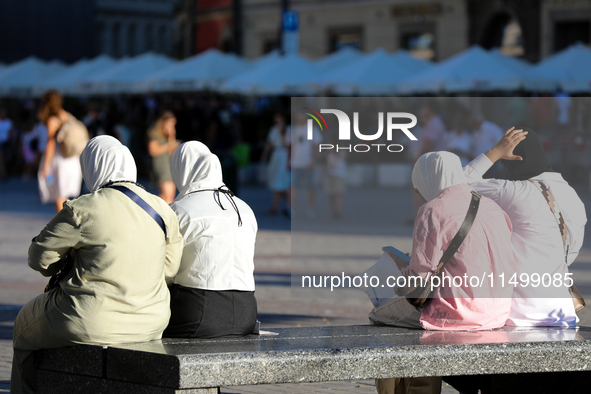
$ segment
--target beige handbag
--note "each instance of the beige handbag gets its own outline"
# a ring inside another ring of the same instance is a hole
[[[61,155],[65,158],[76,156],[79,156],[85,147],[89,140],[89,135],[86,126],[81,122],[71,115],[69,115],[68,120],[63,123],[57,135],[57,141],[59,145]]]
[[[536,181],[528,180],[532,183],[541,191],[553,214],[558,224],[562,237],[563,244],[565,252],[565,262],[568,266],[568,253],[570,242],[570,236],[564,220],[557,203],[553,196],[543,183]],[[577,312],[584,308],[586,305],[583,297],[577,287],[573,284],[568,290],[571,295],[575,310]]]

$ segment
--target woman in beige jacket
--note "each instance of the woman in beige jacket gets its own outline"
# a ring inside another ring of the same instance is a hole
[[[84,181],[92,193],[64,203],[63,208],[33,240],[29,250],[29,266],[45,276],[52,276],[62,267],[60,260],[69,254],[73,257],[73,267],[56,288],[32,300],[23,307],[15,321],[13,339],[14,352],[11,385],[11,393],[36,393],[35,373],[33,366],[33,350],[60,347],[83,343],[106,345],[159,339],[168,323],[170,297],[166,281],[178,272],[183,244],[176,215],[163,200],[147,192],[136,183],[136,167],[132,156],[128,149],[112,137],[100,136],[90,141],[80,157]],[[121,191],[110,186],[122,186],[134,192],[158,213],[164,221],[166,234],[153,217]]]

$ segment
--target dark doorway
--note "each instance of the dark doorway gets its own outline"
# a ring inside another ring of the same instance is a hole
[[[486,49],[497,48],[502,45],[505,28],[511,19],[511,15],[507,13],[502,13],[496,15],[492,17],[487,27],[482,36],[480,44]]]
[[[554,30],[554,52],[560,51],[575,43],[580,42],[586,44],[590,44],[591,32],[591,25],[589,21],[571,21],[567,22],[556,22]]]

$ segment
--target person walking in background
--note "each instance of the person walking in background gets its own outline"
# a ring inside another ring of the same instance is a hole
[[[448,138],[445,125],[439,114],[440,105],[435,99],[427,99],[422,106],[420,114],[420,120],[423,126],[418,140],[419,146],[414,153],[413,163],[426,153],[434,151],[444,151],[447,147],[447,142]],[[422,202],[416,193],[412,192],[413,210],[413,217],[404,221],[408,225],[413,225],[417,213]]]
[[[561,89],[558,89],[553,96],[556,109],[556,137],[561,138],[563,137],[565,133],[568,133],[572,121],[573,103],[571,97],[565,92]]]
[[[448,132],[447,146],[446,150],[455,154],[459,157],[463,166],[467,165],[472,157],[470,153],[472,140],[471,135],[468,131],[469,127],[468,122],[468,116],[467,111],[459,107],[453,112],[452,121],[452,127]]]
[[[160,193],[159,196],[170,205],[174,200],[176,191],[170,170],[170,158],[180,143],[176,140],[176,119],[174,114],[166,110],[148,131],[148,151],[152,159],[152,168],[157,181]]]
[[[499,126],[494,123],[484,119],[479,113],[472,113],[470,120],[470,126],[472,130],[472,140],[470,149],[473,158],[491,149],[504,134],[503,130]]]
[[[419,140],[420,145],[415,155],[414,162],[425,153],[436,151],[443,151],[446,147],[446,128],[444,123],[439,114],[439,105],[436,99],[429,99],[424,104],[421,110],[420,119],[423,125]]]
[[[280,113],[276,113],[274,117],[275,124],[271,129],[268,135],[266,144],[261,157],[263,163],[270,156],[268,163],[268,174],[267,183],[269,188],[273,193],[272,203],[271,208],[267,211],[271,215],[276,215],[280,207],[282,198],[286,199],[288,216],[290,216],[290,174],[288,166],[289,160],[289,152],[291,141],[290,128],[286,123],[285,116]]]
[[[10,143],[10,139],[13,128],[13,124],[11,120],[7,117],[7,113],[5,108],[0,107],[0,180],[7,178],[7,163],[8,151]]]
[[[343,209],[343,195],[345,190],[346,168],[346,161],[345,157],[346,153],[343,151],[337,152],[329,151],[326,158],[326,175],[324,179],[324,186],[325,190],[328,195],[333,219],[338,220],[341,218]]]
[[[28,254],[28,265],[45,276],[52,276],[64,267],[64,260],[69,257],[72,261],[70,269],[56,287],[27,303],[20,311],[14,324],[13,337],[14,356],[12,365],[11,394],[36,393],[36,375],[33,352],[39,349],[63,347],[86,343],[105,346],[114,344],[149,341],[160,339],[170,317],[170,296],[166,281],[175,276],[181,263],[182,241],[176,215],[164,201],[146,191],[136,183],[136,166],[130,151],[114,138],[109,136],[99,136],[90,141],[79,158],[85,182],[91,193],[64,203],[64,207],[31,242]],[[152,216],[131,198],[134,194],[151,207],[158,216]]]
[[[23,180],[27,181],[37,173],[41,156],[41,152],[39,152],[38,148],[40,144],[38,133],[36,133],[36,126],[33,122],[29,121],[23,125],[23,132],[21,135],[21,152],[24,163],[23,174]]]
[[[38,178],[40,195],[42,203],[54,202],[56,213],[61,210],[64,202],[69,198],[80,196],[82,182],[82,174],[80,166],[79,157],[81,151],[78,147],[83,147],[88,139],[88,134],[82,123],[77,121],[73,116],[62,108],[62,98],[57,91],[48,91],[42,98],[42,105],[38,113],[39,120],[44,123],[47,130],[47,140],[44,153],[40,163]],[[73,138],[64,139],[66,131]]]
[[[291,200],[292,215],[297,208],[298,192],[303,190],[307,195],[305,215],[311,218],[314,216],[314,204],[315,200],[314,177],[315,162],[319,143],[322,143],[322,137],[319,130],[314,129],[312,141],[308,139],[308,129],[306,123],[306,116],[302,113],[296,113],[296,123],[291,129],[291,167],[292,177]]]
[[[171,159],[171,173],[180,193],[170,207],[177,213],[184,244],[181,265],[171,287],[171,316],[169,324],[164,333],[164,337],[181,337],[208,338],[231,335],[248,335],[254,332],[257,315],[257,304],[254,294],[255,288],[254,273],[254,255],[257,227],[255,215],[249,206],[230,191],[224,184],[220,160],[201,142],[190,141],[183,144],[176,150]]]

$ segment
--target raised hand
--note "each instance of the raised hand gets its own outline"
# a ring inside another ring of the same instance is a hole
[[[525,139],[528,132],[521,129],[516,129],[513,126],[504,133],[503,137],[499,140],[495,146],[484,154],[494,163],[500,159],[511,160],[524,160],[521,156],[514,155],[513,152],[515,148],[521,141]]]

